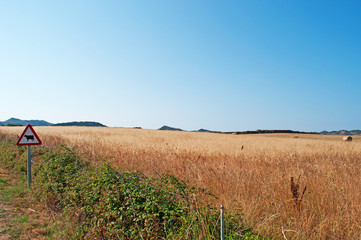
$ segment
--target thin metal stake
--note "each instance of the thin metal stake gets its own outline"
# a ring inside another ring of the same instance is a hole
[[[221,208],[221,240],[224,240],[224,206],[222,203]]]
[[[31,146],[29,145],[27,145],[27,173],[28,187],[31,188]]]

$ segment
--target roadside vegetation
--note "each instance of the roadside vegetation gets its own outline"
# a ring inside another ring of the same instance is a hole
[[[361,239],[360,223],[361,219],[361,136],[353,136],[353,142],[344,142],[341,136],[333,136],[298,134],[273,134],[237,135],[137,129],[114,128],[62,127],[36,127],[35,129],[45,145],[64,144],[70,146],[75,155],[79,154],[80,158],[90,160],[94,164],[110,163],[111,168],[121,171],[138,171],[148,177],[156,177],[163,174],[170,174],[194,186],[206,189],[216,197],[209,199],[211,205],[217,209],[223,203],[228,213],[239,213],[243,216],[237,220],[263,236],[275,239]],[[0,132],[15,137],[23,132],[23,127],[0,127]]]
[[[35,200],[31,192],[26,186],[26,157],[23,148],[19,148],[10,141],[5,139],[4,136],[0,135],[0,239],[46,239],[51,238],[54,228],[49,212],[42,206],[40,202]]]
[[[13,140],[8,140],[1,134],[0,139],[0,156],[1,164],[17,178],[21,187],[12,186],[8,191],[15,191],[11,195],[25,198],[38,207],[30,207],[20,200],[17,204],[23,209],[25,204],[29,212],[36,212],[40,209],[51,216],[51,222],[38,227],[33,224],[33,214],[24,214],[13,218],[8,231],[15,240],[21,238],[30,231],[38,231],[39,238],[60,239],[220,239],[220,218],[219,210],[213,204],[215,197],[205,189],[197,188],[170,174],[157,174],[152,177],[147,176],[140,172],[119,171],[114,169],[105,161],[95,163],[89,160],[90,155],[85,153],[79,155],[74,153],[74,147],[70,148],[64,145],[55,145],[32,148],[33,162],[33,177],[32,192],[25,188],[26,182],[26,160],[25,147],[16,147]],[[262,239],[243,225],[241,212],[228,212],[225,219],[226,225],[225,239]],[[7,198],[6,191],[2,191],[3,202],[15,202]],[[0,180],[0,184],[5,184],[8,180]],[[36,229],[30,229],[34,225]]]

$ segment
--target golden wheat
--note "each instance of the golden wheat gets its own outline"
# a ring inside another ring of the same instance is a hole
[[[215,204],[223,203],[229,211],[236,211],[240,208],[243,214],[242,220],[264,235],[276,239],[285,237],[289,239],[361,239],[361,137],[355,137],[353,142],[343,142],[340,136],[302,135],[288,134],[232,135],[205,133],[176,132],[138,129],[74,127],[34,127],[45,144],[64,142],[69,145],[76,145],[79,153],[101,156],[119,169],[128,170],[138,170],[150,175],[157,173],[169,172],[198,186],[207,188],[220,199]],[[0,127],[0,133],[20,135],[24,127]],[[290,178],[299,180],[290,188]]]

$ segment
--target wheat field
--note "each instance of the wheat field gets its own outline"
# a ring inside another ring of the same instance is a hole
[[[65,127],[34,127],[45,146],[63,142],[82,156],[91,155],[94,161],[107,161],[120,170],[137,170],[149,175],[168,172],[186,180],[191,184],[208,189],[219,198],[213,203],[217,205],[224,204],[227,211],[241,211],[242,215],[239,220],[250,226],[264,236],[273,239],[361,239],[361,136],[356,136],[352,142],[343,142],[341,136],[333,136],[290,134],[236,135],[209,133],[181,132],[120,128]],[[20,135],[25,127],[0,127],[0,133],[12,136]]]

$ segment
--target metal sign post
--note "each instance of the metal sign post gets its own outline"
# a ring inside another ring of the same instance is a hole
[[[28,187],[31,188],[31,147],[29,144],[27,147],[27,173]]]
[[[222,203],[221,208],[221,232],[220,234],[221,240],[224,240],[224,206]]]
[[[16,144],[19,146],[27,145],[27,173],[28,187],[31,188],[31,145],[40,145],[43,143],[42,142],[30,124],[28,124],[23,132],[19,138]]]

